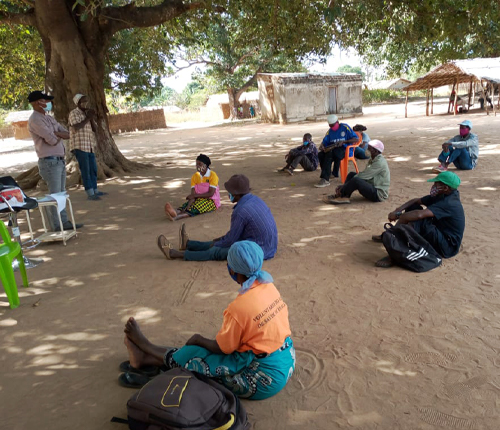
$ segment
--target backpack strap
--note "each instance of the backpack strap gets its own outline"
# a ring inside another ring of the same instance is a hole
[[[110,422],[114,422],[124,424],[129,424],[129,420],[117,417],[112,417],[110,421]]]

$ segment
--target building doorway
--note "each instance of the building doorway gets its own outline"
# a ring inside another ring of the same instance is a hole
[[[328,114],[336,114],[337,112],[337,87],[329,87],[329,99]]]

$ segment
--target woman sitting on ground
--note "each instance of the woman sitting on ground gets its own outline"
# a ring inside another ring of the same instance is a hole
[[[241,241],[232,245],[227,256],[227,267],[231,278],[241,286],[238,295],[225,310],[221,328],[213,341],[198,334],[193,335],[181,349],[153,345],[142,333],[135,319],[130,317],[125,327],[125,341],[129,354],[131,370],[141,373],[141,367],[165,365],[167,369],[182,367],[216,379],[235,394],[244,398],[259,400],[274,396],[285,386],[295,369],[295,351],[291,340],[287,306],[274,285],[271,275],[261,270],[264,256],[262,249],[255,242]],[[122,375],[127,380],[133,374],[129,372]]]
[[[165,212],[168,218],[173,221],[197,215],[214,211],[220,207],[220,196],[218,183],[219,179],[215,172],[209,169],[211,162],[210,158],[204,154],[200,154],[196,160],[196,168],[197,172],[191,177],[191,192],[186,198],[186,202],[176,210],[168,201],[165,206]]]

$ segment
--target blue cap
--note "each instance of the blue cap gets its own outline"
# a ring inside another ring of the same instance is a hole
[[[469,129],[472,129],[472,125],[471,121],[467,120],[465,120],[460,123],[457,125],[461,125],[469,127]]]

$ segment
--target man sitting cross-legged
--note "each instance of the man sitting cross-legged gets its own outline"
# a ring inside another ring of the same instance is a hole
[[[234,243],[244,240],[250,240],[261,246],[264,252],[264,259],[273,258],[277,250],[278,236],[275,220],[269,208],[263,200],[250,193],[249,179],[243,175],[234,175],[223,185],[229,194],[230,201],[235,204],[231,218],[231,224],[229,232],[225,235],[212,241],[202,242],[190,240],[187,236],[184,225],[180,229],[180,237],[179,250],[172,249],[171,245],[164,235],[160,235],[157,239],[158,246],[167,259],[183,259],[187,261],[193,261],[226,260],[229,249]]]
[[[460,178],[452,172],[447,171],[441,173],[434,178],[427,180],[434,183],[428,196],[416,198],[407,202],[388,215],[389,222],[397,221],[397,224],[408,224],[434,248],[436,252],[444,258],[449,258],[454,256],[459,252],[465,228],[465,216],[459,193],[457,189],[460,184]],[[377,267],[390,267],[393,263],[389,256],[376,262]],[[382,242],[382,235],[376,235],[371,238],[376,242]],[[427,206],[425,210],[421,205]]]
[[[381,153],[384,151],[384,144],[379,140],[372,140],[368,142],[368,148],[371,158],[364,171],[357,174],[353,172],[349,172],[344,185],[336,187],[336,194],[328,196],[323,200],[327,203],[338,204],[346,204],[350,203],[350,196],[354,191],[358,191],[365,198],[373,202],[379,202],[387,200],[390,183],[390,171],[386,160]]]

